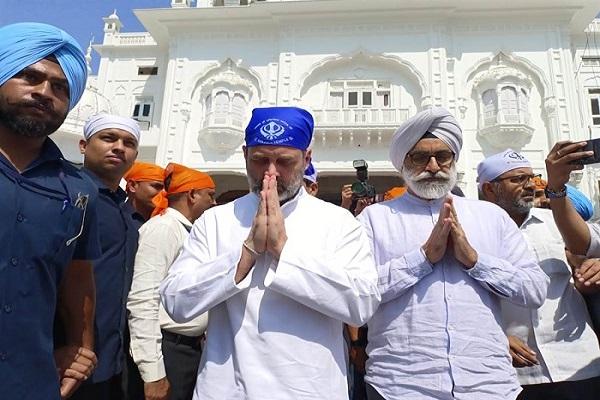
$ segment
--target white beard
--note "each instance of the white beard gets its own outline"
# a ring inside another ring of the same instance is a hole
[[[408,186],[418,197],[429,200],[442,198],[448,194],[455,186],[457,181],[457,172],[455,163],[453,162],[447,174],[446,172],[439,171],[435,174],[425,171],[416,173],[405,167],[402,169],[402,175]],[[433,182],[427,179],[436,178]]]

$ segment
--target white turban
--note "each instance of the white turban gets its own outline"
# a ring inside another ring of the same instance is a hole
[[[417,114],[406,121],[397,129],[391,141],[390,154],[390,158],[392,163],[397,170],[401,171],[407,154],[424,135],[428,132],[441,140],[448,145],[455,155],[455,160],[457,160],[462,146],[462,131],[458,124],[457,120],[445,109],[441,107],[433,107]]]
[[[480,162],[477,168],[478,175],[477,179],[479,191],[481,190],[483,183],[492,181],[506,172],[519,168],[531,168],[530,162],[521,154],[511,149],[509,149],[491,156]]]
[[[87,141],[88,139],[101,130],[114,128],[115,129],[120,129],[129,132],[139,143],[140,135],[140,130],[138,122],[131,118],[107,114],[98,114],[89,118],[84,127],[84,136]]]

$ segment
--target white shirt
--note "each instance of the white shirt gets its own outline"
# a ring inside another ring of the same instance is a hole
[[[521,389],[509,356],[507,339],[501,327],[500,298],[531,308],[539,307],[545,299],[548,278],[536,263],[518,228],[505,212],[494,204],[453,196],[458,219],[471,245],[478,253],[478,262],[468,271],[447,251],[444,257],[434,265],[429,263],[421,248],[428,238],[438,218],[443,199],[426,201],[407,193],[400,198],[367,207],[358,217],[364,226],[371,241],[378,272],[382,303],[368,324],[368,353],[366,381],[388,400],[407,399],[510,400],[516,398]]]
[[[162,339],[161,328],[171,332],[193,337],[202,335],[206,329],[208,320],[207,314],[203,314],[195,319],[184,324],[175,323],[167,314],[161,304],[158,290],[160,283],[167,274],[168,270],[179,254],[192,226],[191,222],[178,211],[172,208],[167,208],[164,214],[155,216],[145,223],[139,230],[139,244],[135,259],[133,279],[128,298],[127,307],[129,311],[129,326],[131,339],[130,348],[131,354],[139,369],[142,379],[146,382],[156,381],[166,376],[161,347]]]
[[[377,287],[377,274],[366,235],[360,225],[348,211],[308,195],[302,187],[297,196],[282,206],[287,240],[278,262],[266,254],[259,257],[248,276],[236,286],[234,279],[242,248],[242,243],[248,236],[258,205],[258,197],[251,193],[231,203],[210,209],[196,222],[180,256],[161,285],[161,296],[166,309],[176,321],[185,321],[210,309],[206,344],[201,361],[194,399],[221,400],[348,400],[342,322],[357,326],[364,324],[374,312],[380,299]]]
[[[565,245],[552,216],[552,210],[533,208],[521,227],[530,248],[535,254],[540,266],[550,278],[546,301],[539,309],[527,309],[507,303],[503,304],[503,317],[506,334],[515,336],[525,343],[537,354],[538,366],[516,368],[521,384],[535,384],[553,382],[581,380],[600,376],[600,350],[597,338],[592,328],[589,314],[583,298],[574,286],[571,270],[565,258]]]

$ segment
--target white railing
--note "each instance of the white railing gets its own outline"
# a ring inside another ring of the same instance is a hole
[[[150,35],[146,33],[120,33],[119,38],[118,45],[155,45],[156,43]]]
[[[521,110],[518,114],[507,114],[499,110],[497,113],[486,112],[484,116],[484,126],[488,127],[505,124],[518,124],[529,125],[530,121],[530,114]]]
[[[238,115],[230,113],[217,113],[211,110],[204,119],[202,125],[203,128],[212,127],[232,127],[244,130],[244,122],[242,118]]]
[[[409,109],[381,108],[343,108],[341,109],[313,109],[313,114],[315,118],[315,123],[319,126],[323,127],[330,126],[345,126],[392,125],[396,125],[408,119],[409,115]]]

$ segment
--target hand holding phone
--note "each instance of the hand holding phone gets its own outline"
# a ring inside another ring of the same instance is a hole
[[[583,158],[579,158],[572,161],[571,160],[571,164],[585,165],[590,164],[600,163],[600,138],[588,140],[585,146],[578,152],[593,152],[593,154],[589,156]]]

